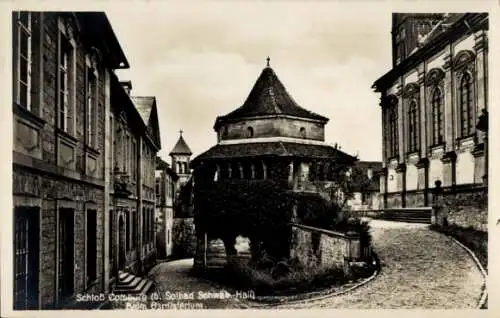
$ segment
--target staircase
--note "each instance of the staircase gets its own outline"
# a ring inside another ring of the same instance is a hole
[[[427,208],[406,208],[388,209],[384,209],[382,213],[377,217],[378,219],[394,221],[412,223],[419,223],[430,224],[431,220],[432,208]]]
[[[113,289],[113,294],[141,294],[145,295],[154,287],[154,283],[149,279],[145,277],[138,277],[130,273],[122,271],[119,271],[118,279]]]

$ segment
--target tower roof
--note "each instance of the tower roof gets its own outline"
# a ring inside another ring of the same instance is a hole
[[[178,154],[183,155],[191,155],[192,153],[189,147],[184,139],[182,135],[182,131],[181,129],[179,138],[177,142],[172,150],[169,155],[171,156],[174,155]]]
[[[298,105],[288,92],[269,64],[269,59],[268,57],[267,64],[256,81],[253,87],[243,105],[226,115],[217,117],[214,129],[217,129],[218,125],[222,122],[229,120],[250,117],[268,115],[288,115],[298,117],[323,121],[327,122],[328,118],[305,109]]]

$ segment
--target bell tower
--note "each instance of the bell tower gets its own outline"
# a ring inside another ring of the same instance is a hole
[[[189,179],[191,175],[190,162],[190,158],[192,153],[189,147],[183,137],[183,132],[181,129],[179,132],[180,134],[179,139],[170,153],[171,160],[172,164],[172,169],[176,172],[179,177],[180,186],[184,185]]]

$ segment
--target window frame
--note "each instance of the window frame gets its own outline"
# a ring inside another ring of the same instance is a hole
[[[431,101],[432,128],[432,135],[433,145],[443,144],[444,140],[444,102],[442,89],[437,85],[432,88]]]
[[[86,125],[85,130],[86,140],[86,144],[92,148],[97,150],[98,146],[97,138],[98,132],[98,123],[99,87],[99,76],[97,64],[91,60],[87,54],[86,58],[85,77],[85,98],[86,104],[85,108],[86,112]]]
[[[58,128],[71,136],[75,136],[76,122],[76,118],[75,114],[76,110],[76,52],[77,48],[76,43],[73,37],[70,33],[65,23],[61,17],[59,17],[58,22],[57,62],[57,110],[57,126]],[[62,83],[66,84],[63,90],[62,88]],[[63,93],[63,101],[61,101],[61,93]]]
[[[474,133],[474,93],[473,89],[474,81],[472,74],[468,71],[464,71],[461,76],[458,88],[458,120],[459,126],[458,137],[463,138],[468,137]],[[464,101],[464,92],[466,96]],[[464,81],[467,79],[467,82]]]
[[[18,105],[29,111],[32,111],[32,100],[31,96],[32,86],[32,80],[31,76],[32,74],[33,54],[32,50],[33,32],[33,16],[32,12],[24,11],[17,11],[15,14],[15,30],[17,37],[17,41],[15,49],[16,53],[15,61],[17,70],[16,69],[15,90],[15,100]],[[22,70],[21,64],[24,58],[26,65],[26,82],[25,84],[22,79],[21,68]],[[23,56],[21,51],[23,46],[21,42],[23,32],[26,36],[26,56]],[[25,105],[21,102],[22,98],[21,93],[21,85],[26,85],[26,101]],[[26,14],[27,16],[27,21],[28,25],[23,25],[22,16]]]
[[[417,99],[411,98],[408,104],[408,152],[410,153],[418,151],[419,147],[419,137],[418,120],[419,114]]]

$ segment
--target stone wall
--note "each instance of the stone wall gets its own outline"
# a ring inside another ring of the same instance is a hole
[[[304,266],[309,268],[318,266],[322,268],[338,268],[344,266],[344,260],[349,258],[356,259],[360,257],[359,250],[359,237],[351,237],[344,234],[317,228],[295,224],[292,228],[292,244],[290,256]],[[352,244],[358,248],[351,249],[348,247]]]
[[[385,198],[386,202],[385,208],[398,208],[402,207],[402,197],[401,193],[387,193]]]
[[[422,207],[426,206],[425,201],[425,195],[424,191],[407,191],[405,195],[405,203],[406,207]]]
[[[40,245],[40,261],[41,267],[39,271],[39,290],[42,308],[53,305],[55,301],[56,287],[56,255],[57,207],[63,202],[74,207],[74,249],[75,253],[74,284],[75,293],[90,292],[98,292],[103,275],[103,248],[104,230],[103,225],[104,213],[103,209],[104,189],[95,186],[60,179],[47,175],[41,176],[35,173],[15,168],[13,176],[14,207],[23,205],[22,201],[18,202],[16,198],[37,198],[41,201],[40,214],[40,226],[41,230]],[[89,203],[93,205],[91,208],[96,210],[97,216],[97,228],[88,230],[97,231],[96,260],[97,282],[91,286],[87,286],[85,274],[87,269],[85,248],[86,230],[85,225],[86,209],[90,208]]]
[[[301,131],[301,127],[305,129],[305,138],[315,140],[324,140],[324,125],[309,121],[286,118],[267,118],[265,119],[260,119],[244,120],[233,123],[227,124],[228,133],[227,136],[221,136],[221,140],[249,138],[248,133],[248,128],[252,127],[254,133],[253,137],[274,137],[278,136],[282,137],[303,138]]]
[[[487,232],[488,230],[488,191],[486,187],[476,187],[478,188],[461,189],[457,189],[454,191],[450,189],[443,189],[442,197],[435,203],[441,208],[437,209],[438,216],[436,221],[438,224],[442,222],[442,218],[446,218],[449,225],[453,224],[464,228],[471,227],[477,230]]]

